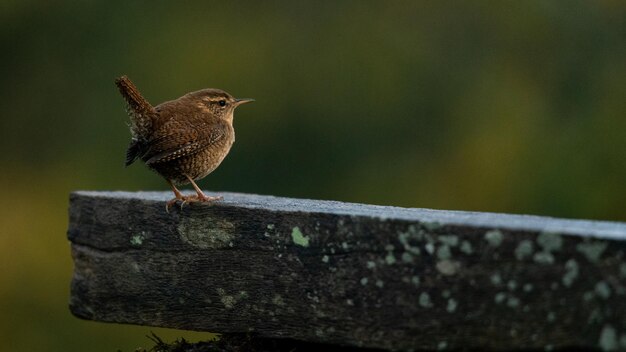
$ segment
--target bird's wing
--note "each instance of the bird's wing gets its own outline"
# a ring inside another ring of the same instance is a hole
[[[167,133],[163,134],[149,142],[150,148],[143,157],[147,165],[165,162],[191,155],[203,150],[209,146],[217,143],[225,137],[225,128],[220,124],[214,124],[211,126],[208,124],[203,124],[199,126],[189,126],[182,128],[171,130],[167,130]]]

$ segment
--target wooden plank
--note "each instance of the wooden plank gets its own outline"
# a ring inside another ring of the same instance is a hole
[[[544,217],[402,208],[229,193],[223,193],[224,201],[214,205],[194,204],[165,213],[164,204],[171,194],[156,192],[74,192],[70,198],[69,234],[75,266],[71,289],[70,311],[84,319],[216,332],[253,332],[261,336],[386,349],[510,349],[595,348],[626,351],[626,223],[555,219]]]

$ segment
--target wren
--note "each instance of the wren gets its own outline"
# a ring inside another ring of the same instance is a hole
[[[182,205],[192,202],[209,202],[223,199],[205,195],[195,182],[205,177],[217,168],[229,152],[235,140],[235,133],[233,125],[233,117],[235,108],[254,99],[236,99],[228,93],[219,89],[208,88],[186,94],[179,98],[153,106],[142,96],[136,86],[125,75],[114,80],[116,85],[128,105],[127,110],[130,120],[131,141],[126,152],[126,167],[140,158],[147,167],[165,178],[176,196],[166,203],[166,211],[180,199]],[[196,195],[184,195],[175,187],[190,183],[195,190]]]

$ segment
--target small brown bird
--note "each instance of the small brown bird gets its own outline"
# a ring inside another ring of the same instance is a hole
[[[165,178],[176,196],[166,204],[166,211],[178,200],[182,201],[181,207],[188,202],[211,202],[222,198],[206,196],[194,181],[205,177],[217,168],[228,153],[235,140],[235,134],[233,126],[233,117],[235,108],[254,99],[236,99],[226,92],[218,89],[204,89],[186,94],[175,100],[165,102],[154,107],[141,95],[136,87],[125,75],[115,80],[117,87],[128,104],[127,111],[130,117],[130,129],[132,138],[126,153],[126,166],[130,165],[139,157],[147,166]],[[197,194],[185,197],[175,186],[191,183]]]

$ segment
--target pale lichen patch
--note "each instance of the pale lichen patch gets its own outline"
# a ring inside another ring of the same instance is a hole
[[[452,254],[448,245],[442,245],[437,249],[436,254],[439,260],[447,260],[451,258],[452,256]]]
[[[459,240],[458,236],[454,235],[441,235],[437,237],[439,241],[440,242],[445,245],[452,246],[450,247],[455,247],[459,244]]]
[[[485,239],[491,247],[499,247],[503,241],[504,237],[503,233],[499,230],[495,229],[497,230],[492,230],[485,233]]]
[[[577,262],[573,259],[569,259],[565,264],[565,271],[566,271],[563,277],[562,276],[562,281],[563,285],[567,287],[571,287],[571,286],[578,276],[579,274],[579,267]]]
[[[452,298],[451,298],[449,299],[448,300],[446,310],[450,313],[454,313],[456,309],[458,304],[457,301]]]
[[[596,241],[594,242],[589,242],[579,243],[576,247],[577,251],[581,253],[592,263],[596,263],[600,259],[608,244],[607,242]]]
[[[515,250],[514,252],[515,256],[518,260],[522,260],[526,258],[531,256],[533,253],[533,243],[529,240],[522,240],[518,245]]]
[[[369,280],[367,277],[364,277],[360,279],[360,284],[364,286],[367,285],[367,284]]]
[[[414,260],[413,256],[409,253],[408,252],[404,252],[401,257],[402,261],[406,263],[410,263],[414,261]]]
[[[538,245],[546,252],[552,252],[561,250],[563,244],[563,240],[561,235],[557,233],[549,232],[543,232],[538,235],[537,240]]]
[[[544,251],[536,253],[533,257],[533,260],[538,263],[541,264],[553,264],[555,260],[554,256],[551,253]]]
[[[449,276],[456,274],[460,267],[459,263],[449,260],[442,260],[437,262],[436,267],[436,268],[440,273],[444,275]]]
[[[413,246],[412,246],[405,247],[405,249],[412,254],[418,256],[421,254],[420,248],[418,247]]]
[[[595,295],[594,291],[586,291],[583,295],[583,300],[588,302],[594,299]]]
[[[440,228],[442,225],[438,222],[426,222],[422,223],[423,227],[428,231],[433,231]]]
[[[490,276],[490,280],[492,284],[498,286],[502,284],[502,278],[500,274],[496,272]]]
[[[606,300],[607,299],[611,296],[611,289],[607,282],[603,281],[599,281],[595,286],[594,290],[597,296]]]
[[[548,232],[542,232],[537,238],[538,245],[542,248],[542,252],[537,252],[533,257],[534,261],[541,264],[552,264],[555,262],[555,258],[552,252],[558,251],[562,248],[563,242],[562,236],[556,233]]]
[[[420,278],[417,276],[412,276],[411,281],[412,284],[416,286],[416,287],[420,285]]]
[[[420,294],[419,299],[419,305],[425,308],[431,308],[433,307],[433,303],[432,302],[429,294],[425,292],[424,292]]]
[[[460,249],[462,253],[469,255],[473,253],[473,249],[471,243],[468,241],[464,240],[461,244]]]
[[[606,324],[601,331],[599,339],[598,344],[603,351],[615,351],[619,349],[617,334],[616,330],[610,324]]]
[[[601,323],[603,319],[602,314],[598,308],[595,308],[591,313],[588,318],[587,322],[589,323],[587,324]]]
[[[235,296],[226,294],[225,290],[221,288],[217,288],[217,292],[220,297],[220,300],[226,309],[232,309],[237,302],[237,298]]]
[[[225,220],[217,218],[212,218],[208,219],[205,217],[198,218],[184,217],[176,228],[182,240],[191,245],[203,249],[215,249],[228,247],[231,242],[234,238],[234,232],[235,226],[231,223]]]
[[[322,255],[321,261],[325,263],[328,263],[329,261],[329,257],[328,255],[324,255],[323,257]]]
[[[398,241],[405,246],[409,245],[408,239],[409,241],[410,233],[408,232],[401,232],[399,233],[398,234]]]
[[[409,238],[412,237],[413,231],[415,231],[415,226],[411,225],[409,228],[409,232],[402,232],[398,234],[398,240],[402,245],[404,247],[405,251],[409,252],[412,254],[417,256],[420,255],[420,248],[416,246],[412,246],[409,242]]]
[[[396,263],[396,259],[393,253],[391,252],[387,252],[389,253],[385,256],[385,260],[386,264],[391,265],[395,264]]]
[[[511,308],[516,308],[519,306],[520,302],[520,301],[517,297],[511,296],[509,296],[507,300],[507,306],[509,306]]]
[[[498,304],[499,304],[505,301],[506,299],[506,293],[504,292],[498,292],[494,297],[494,302]]]

